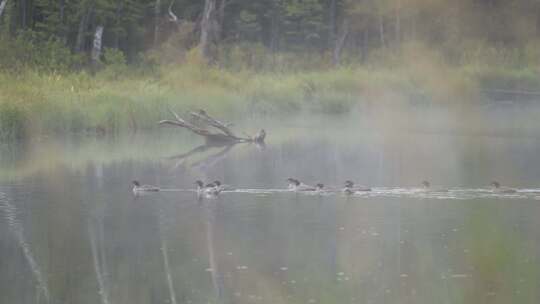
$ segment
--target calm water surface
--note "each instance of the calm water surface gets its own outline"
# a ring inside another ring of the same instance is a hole
[[[202,143],[200,139],[176,130],[116,139],[85,138],[65,141],[46,140],[2,147],[0,166],[0,303],[399,303],[538,303],[540,299],[540,161],[540,138],[483,134],[467,135],[457,132],[422,132],[411,130],[372,133],[352,128],[322,128],[316,125],[298,123],[269,129],[268,146],[238,145],[232,148],[213,148],[185,156],[186,152]],[[313,184],[319,182],[339,188],[347,178],[375,188],[373,194],[345,197],[338,193],[312,195],[283,192],[289,175]],[[199,201],[191,190],[195,179],[221,180],[238,190],[222,194],[218,199]],[[134,179],[169,190],[135,198],[129,182]],[[493,179],[519,189],[518,194],[498,195],[483,190]],[[434,193],[417,191],[423,179],[429,179],[434,187],[451,188],[449,192]]]

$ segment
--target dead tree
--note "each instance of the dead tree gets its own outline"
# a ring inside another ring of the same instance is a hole
[[[7,2],[7,0],[2,0],[2,2],[0,4],[0,17],[1,17],[4,10],[6,6]]]
[[[205,128],[194,124],[183,119],[175,112],[169,108],[169,110],[176,120],[162,120],[158,123],[161,125],[167,124],[185,128],[198,135],[203,136],[208,144],[224,144],[247,143],[251,142],[256,143],[264,143],[266,134],[263,128],[254,136],[248,136],[242,137],[237,135],[229,128],[232,124],[224,123],[215,119],[209,115],[203,109],[190,113],[191,117],[203,125],[217,129],[218,132],[212,132]]]
[[[345,18],[341,27],[338,38],[336,39],[335,46],[333,52],[333,63],[336,67],[340,64],[341,60],[341,56],[342,50],[346,42],[347,37],[349,33],[349,22],[347,18]]]
[[[201,28],[200,41],[199,45],[201,54],[205,60],[210,61],[210,46],[212,37],[214,37],[212,30],[215,28],[213,26],[215,15],[216,0],[205,0],[205,3],[201,23]]]
[[[100,25],[99,24],[96,28],[94,36],[92,52],[91,54],[92,64],[96,67],[99,65],[100,61],[101,54],[102,48],[102,39],[104,28],[104,26]]]
[[[160,26],[161,6],[161,2],[160,0],[156,0],[154,6],[154,42],[153,40],[154,47],[158,45],[159,39]]]

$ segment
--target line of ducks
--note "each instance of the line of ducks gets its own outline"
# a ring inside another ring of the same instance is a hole
[[[320,183],[316,184],[316,186],[311,186],[303,183],[296,179],[292,178],[288,178],[288,189],[292,191],[325,191],[324,184]],[[369,187],[363,186],[356,186],[353,181],[347,180],[344,184],[344,188],[341,189],[342,192],[347,195],[351,195],[357,193],[369,192],[373,190]],[[496,193],[505,193],[509,194],[518,192],[516,191],[518,190],[507,187],[502,187],[498,181],[494,181],[490,183],[491,188],[490,191]],[[432,188],[430,182],[426,181],[422,181],[420,190],[434,192],[448,192],[448,189],[440,188]]]
[[[202,180],[198,180],[194,182],[197,187],[196,192],[199,197],[216,197],[223,191],[228,190],[232,190],[231,186],[224,185],[218,180],[205,185]],[[314,186],[308,185],[294,178],[287,178],[288,190],[296,192],[319,192],[327,191],[324,184],[318,183]],[[371,188],[363,186],[356,186],[354,182],[350,180],[346,180],[341,192],[346,195],[352,195],[356,193],[363,193],[372,191]],[[157,192],[161,190],[159,187],[148,185],[142,185],[136,180],[132,182],[133,186],[133,193],[136,194],[143,192]],[[508,194],[517,192],[517,190],[510,188],[501,186],[499,182],[495,181],[490,183],[491,191],[495,193],[503,193]],[[448,192],[448,189],[436,188],[432,188],[430,182],[424,181],[421,183],[423,191],[440,192]]]
[[[205,184],[200,180],[198,180],[194,183],[197,187],[196,192],[199,197],[205,196],[208,197],[215,197],[219,195],[222,191],[227,190],[232,190],[232,188],[226,185],[224,185],[219,181],[217,180],[211,183]],[[132,181],[133,186],[132,190],[135,195],[146,192],[157,192],[161,191],[161,188],[151,185],[141,185],[139,181],[136,180]]]

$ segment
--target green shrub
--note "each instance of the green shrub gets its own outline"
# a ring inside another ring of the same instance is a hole
[[[13,104],[5,103],[0,103],[0,140],[18,139],[23,138],[26,133],[25,125],[28,121],[23,109]]]
[[[32,68],[43,71],[65,71],[82,64],[82,57],[77,55],[72,55],[71,51],[66,47],[64,42],[53,36],[49,38],[45,38],[36,32],[29,30],[19,31],[15,39],[9,39],[5,37],[0,37],[0,64],[0,68],[21,70],[25,68]]]

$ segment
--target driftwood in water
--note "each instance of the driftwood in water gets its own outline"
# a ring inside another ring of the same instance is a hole
[[[205,137],[207,143],[237,143],[248,142],[263,143],[266,135],[265,131],[262,129],[254,136],[241,137],[236,135],[230,128],[231,124],[224,123],[215,119],[209,115],[203,110],[199,110],[196,112],[191,112],[190,115],[199,122],[206,126],[215,128],[218,132],[212,132],[203,127],[198,126],[183,119],[175,112],[170,109],[169,110],[176,120],[163,120],[158,123],[162,125],[167,124],[185,128],[198,135]]]

